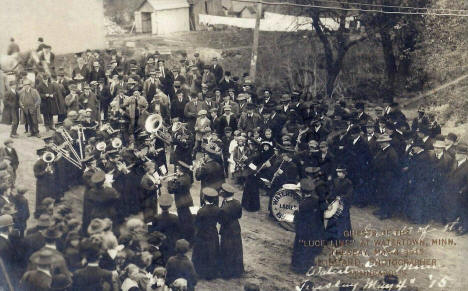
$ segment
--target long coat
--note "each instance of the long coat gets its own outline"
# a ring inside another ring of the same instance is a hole
[[[219,265],[219,244],[218,231],[216,227],[219,218],[220,210],[218,206],[209,204],[211,205],[206,205],[199,209],[197,214],[195,223],[196,227],[196,231],[193,249],[192,260],[196,271],[200,278],[207,279],[213,279],[218,277]]]
[[[300,272],[306,272],[310,267],[314,265],[314,259],[321,252],[322,248],[318,246],[312,246],[308,245],[309,241],[321,240],[325,239],[325,231],[322,219],[322,213],[320,210],[318,197],[307,197],[300,202],[298,211],[294,216],[296,234],[295,237],[291,264],[293,268]]]
[[[195,232],[193,215],[190,210],[190,207],[193,206],[193,200],[190,193],[190,188],[192,183],[191,178],[188,174],[184,173],[183,175],[174,180],[168,182],[168,189],[169,193],[174,195],[175,205],[176,205],[178,217],[182,235],[185,239],[191,243]]]
[[[163,211],[161,214],[154,218],[152,228],[151,226],[151,231],[157,231],[165,234],[167,238],[165,242],[164,247],[161,251],[163,252],[164,262],[167,262],[169,258],[175,254],[175,244],[177,240],[181,238],[181,234],[179,220],[177,216],[168,212],[169,211]]]
[[[84,196],[83,215],[83,219],[82,228],[84,231],[87,230],[88,226],[92,219],[97,218],[108,218],[115,222],[118,214],[118,200],[120,199],[120,195],[114,188],[106,187],[100,188],[92,188],[85,192]]]
[[[4,109],[2,115],[2,120],[1,122],[5,124],[9,124],[13,121],[13,117],[16,111],[16,116],[18,116],[19,112],[19,95],[17,91],[7,90],[6,91],[4,95]]]
[[[57,87],[55,86],[50,82],[47,83],[47,85],[44,81],[40,81],[36,88],[38,91],[41,97],[41,106],[40,104],[41,113],[44,114],[57,115],[58,113],[58,104],[56,99],[53,95],[58,93]]]
[[[238,220],[242,217],[242,208],[239,201],[234,199],[232,200],[223,202],[222,206],[221,206],[219,215],[220,229],[220,268],[222,277],[225,278],[240,277],[244,271],[243,258],[243,253],[241,232],[241,228]]]
[[[210,160],[198,169],[195,173],[195,178],[201,182],[201,190],[206,187],[210,187],[214,189],[219,189],[224,181],[224,171],[223,166],[219,162],[214,160]],[[200,193],[200,199],[202,199],[202,193]]]
[[[36,178],[36,208],[35,206],[36,212],[40,207],[41,203],[45,198],[50,197],[54,199],[57,199],[57,194],[54,175],[47,171],[46,172],[47,164],[41,158],[36,161],[33,168],[34,174]]]

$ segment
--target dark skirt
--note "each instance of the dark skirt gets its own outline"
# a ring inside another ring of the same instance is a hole
[[[245,185],[243,192],[242,201],[242,205],[244,209],[250,212],[254,212],[260,210],[260,205],[259,186],[259,182],[257,178],[255,176],[251,175],[246,178]]]
[[[193,250],[192,259],[195,269],[200,278],[208,280],[214,279],[218,277],[219,265],[219,240],[217,230],[213,228],[213,231],[208,232],[204,232],[203,236],[197,235],[195,237]]]
[[[240,233],[233,233],[225,232],[221,237],[220,251],[221,275],[223,278],[227,278],[240,277],[244,273],[243,254],[242,239]]]
[[[189,207],[179,207],[181,208],[177,208],[178,217],[182,235],[183,235],[184,240],[185,239],[192,244],[193,242],[193,238],[195,230],[194,223],[194,218],[191,212]]]

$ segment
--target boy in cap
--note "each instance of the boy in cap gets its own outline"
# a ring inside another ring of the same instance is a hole
[[[24,236],[24,231],[26,230],[27,222],[30,216],[30,212],[29,208],[28,201],[24,196],[28,189],[21,186],[16,188],[16,191],[13,191],[12,201],[14,204],[17,211],[15,218],[15,227],[20,233],[20,237],[23,238]]]
[[[170,286],[181,277],[187,281],[187,291],[194,291],[197,283],[197,274],[193,264],[190,260],[186,254],[189,249],[189,243],[185,239],[181,239],[176,242],[175,249],[177,254],[169,258],[169,259],[166,265],[167,274],[166,277],[166,284]]]
[[[220,224],[220,260],[221,268],[220,272],[222,277],[226,279],[239,277],[244,273],[243,254],[241,231],[241,228],[238,220],[242,217],[242,207],[239,201],[233,198],[235,192],[238,192],[230,184],[226,183],[221,185],[220,195],[224,198],[220,210],[219,222]]]

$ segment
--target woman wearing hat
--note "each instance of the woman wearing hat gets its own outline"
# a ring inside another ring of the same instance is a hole
[[[195,223],[196,231],[193,248],[192,261],[196,271],[200,278],[208,280],[214,279],[218,277],[219,265],[219,240],[217,226],[216,228],[219,218],[220,210],[216,203],[218,199],[218,193],[215,189],[206,187],[202,189],[204,200],[204,205],[199,210],[197,214]]]
[[[220,194],[224,199],[221,206],[219,219],[220,227],[220,252],[221,276],[226,279],[239,277],[244,273],[243,254],[241,231],[241,228],[238,220],[242,217],[242,207],[239,201],[233,198],[234,194],[237,190],[227,183],[224,183],[220,190]]]

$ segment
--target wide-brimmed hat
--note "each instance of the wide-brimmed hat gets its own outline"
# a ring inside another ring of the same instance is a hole
[[[158,199],[159,201],[159,205],[162,207],[170,207],[172,205],[173,201],[174,200],[172,196],[168,194],[164,194]]]
[[[54,253],[51,251],[53,250],[45,249],[41,249],[37,255],[32,257],[31,260],[34,263],[38,265],[48,265],[53,263],[54,261]]]
[[[5,214],[0,216],[0,228],[8,227],[9,226],[13,225],[13,220],[12,216],[8,214]]]
[[[214,189],[210,187],[206,187],[202,189],[202,194],[203,192],[204,196],[211,197],[216,197],[218,196],[218,192]]]
[[[385,142],[390,142],[392,139],[389,135],[385,134],[383,134],[379,136],[376,141],[380,143]]]
[[[59,229],[59,228],[55,226],[52,226],[41,232],[42,236],[48,239],[56,239],[60,238],[63,234]]]

